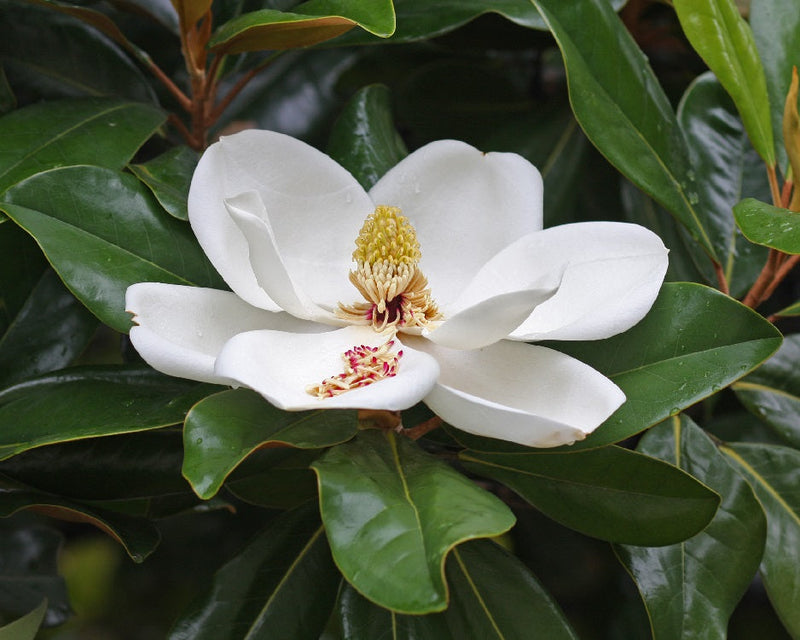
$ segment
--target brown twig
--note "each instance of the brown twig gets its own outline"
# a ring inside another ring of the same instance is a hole
[[[414,427],[402,430],[404,431],[401,432],[412,440],[416,440],[440,427],[443,421],[440,417],[434,416],[428,420],[419,424]]]
[[[781,253],[774,249],[770,249],[767,261],[757,279],[746,295],[742,302],[746,306],[753,308],[757,307],[765,298],[765,292],[770,285],[774,278],[781,261]]]
[[[726,295],[730,293],[728,282],[721,264],[714,260],[712,262],[716,275],[720,291]]]

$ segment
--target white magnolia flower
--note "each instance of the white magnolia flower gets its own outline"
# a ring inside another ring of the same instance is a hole
[[[624,402],[624,394],[610,380],[576,359],[526,341],[603,339],[630,328],[646,314],[656,297],[667,266],[666,249],[656,235],[637,225],[607,222],[578,223],[542,230],[542,180],[537,169],[517,154],[481,152],[464,143],[448,140],[431,143],[408,156],[366,192],[350,173],[321,152],[291,137],[269,131],[245,131],[223,139],[206,150],[194,174],[189,197],[189,219],[201,246],[233,292],[157,283],[139,283],[128,288],[126,304],[135,317],[130,339],[145,360],[164,374],[252,388],[281,409],[350,408],[402,410],[422,400],[445,421],[471,433],[542,447],[568,444],[585,437]]]

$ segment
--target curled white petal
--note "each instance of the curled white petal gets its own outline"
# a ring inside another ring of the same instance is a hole
[[[240,229],[247,241],[252,270],[261,288],[285,311],[299,318],[333,324],[342,324],[331,311],[324,309],[315,303],[296,281],[288,270],[276,244],[273,230],[258,192],[248,191],[225,200],[225,205],[231,217]],[[347,284],[346,271],[342,271],[339,284]],[[337,289],[342,293],[349,292],[350,288],[342,286]]]
[[[236,294],[254,306],[275,310],[279,308],[260,287],[250,266],[247,241],[226,210],[224,200],[246,191],[257,191],[270,215],[276,242],[293,275],[315,301],[332,307],[338,301],[327,299],[332,288],[338,292],[341,275],[349,268],[352,243],[364,219],[373,210],[372,202],[353,176],[329,157],[301,141],[276,132],[249,130],[225,137],[208,148],[201,158],[193,176],[189,196],[189,216],[193,231],[211,262]]]
[[[423,330],[421,334],[437,344],[454,349],[475,349],[489,345],[505,338],[529,316],[535,307],[553,295],[554,288],[517,291],[502,294],[485,299],[454,314],[446,317],[436,328]]]
[[[483,265],[494,255],[521,236],[542,229],[542,179],[537,169],[521,156],[509,153],[484,153],[463,142],[444,140],[431,143],[415,151],[383,176],[368,193],[376,204],[399,207],[415,227],[422,251],[421,267],[429,281],[433,295],[441,305],[446,305],[455,298]]]
[[[467,351],[449,349],[428,343],[419,338],[411,338],[413,346],[433,355],[439,364],[441,372],[437,383],[424,402],[444,420],[458,428],[477,435],[500,439],[534,447],[550,447],[570,444],[582,439],[610,416],[625,400],[624,394],[613,382],[592,368],[569,356],[541,346],[503,341],[479,350]]]
[[[302,335],[279,331],[255,331],[239,334],[227,342],[217,360],[216,375],[233,380],[258,392],[274,405],[285,410],[302,410],[328,408],[351,408],[397,410],[409,408],[421,400],[432,388],[439,374],[439,368],[434,357],[403,345],[397,345],[402,351],[397,376],[385,378],[364,387],[354,389],[330,398],[320,399],[306,392],[306,388],[343,371],[342,353],[356,346],[376,347],[385,343],[390,336],[377,333],[369,327],[350,326],[313,335]]]
[[[606,338],[626,330],[638,322],[648,311],[656,298],[668,265],[667,250],[657,235],[641,226],[614,222],[587,222],[558,226],[522,237],[487,263],[469,286],[476,291],[491,289],[499,292],[558,283],[558,288],[553,296],[535,308],[531,315],[509,337],[516,340],[589,340]]]
[[[319,326],[294,318],[288,314],[265,311],[251,306],[232,293],[205,288],[158,283],[137,283],[128,288],[126,294],[126,309],[133,314],[135,326],[130,329],[131,342],[143,359],[154,368],[168,375],[215,383],[226,384],[230,381],[214,372],[216,358],[225,343],[236,334],[258,328],[269,328],[301,332],[319,330]]]

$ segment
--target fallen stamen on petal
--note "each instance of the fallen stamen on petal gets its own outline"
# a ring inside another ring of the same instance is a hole
[[[396,376],[399,365],[399,361],[403,354],[402,350],[395,352],[391,350],[395,343],[394,338],[377,347],[371,347],[364,345],[356,346],[343,353],[341,357],[344,362],[344,372],[340,374],[327,378],[320,383],[306,387],[307,393],[321,399],[332,397],[353,389],[363,387],[383,379]]]
[[[356,241],[356,249],[352,254],[358,268],[350,273],[350,280],[368,302],[358,302],[348,305],[340,303],[336,314],[354,324],[365,325],[370,324],[378,331],[393,328],[423,327],[442,318],[431,296],[427,280],[418,267],[421,254],[415,231],[408,219],[401,215],[399,208],[380,205],[366,220]]]

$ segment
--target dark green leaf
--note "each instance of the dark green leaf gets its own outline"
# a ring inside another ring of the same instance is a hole
[[[774,144],[769,102],[764,72],[750,27],[742,17],[736,4],[731,0],[672,0],[685,35],[731,96],[741,116],[754,147],[769,166],[775,165]]]
[[[330,157],[349,170],[364,188],[368,190],[390,169],[408,154],[405,145],[394,127],[390,104],[389,90],[384,85],[372,85],[362,89],[353,97],[336,123],[332,132],[328,150]]]
[[[116,44],[105,35],[75,17],[40,6],[7,2],[0,5],[0,59],[5,67],[12,87],[23,88],[43,98],[54,98],[84,96],[118,96],[145,103],[156,103],[155,94],[144,74]]]
[[[26,303],[33,289],[42,276],[47,266],[47,262],[33,239],[16,225],[7,220],[0,223],[0,335],[4,334]]]
[[[332,561],[324,532],[315,509],[303,508],[280,516],[239,554],[217,572],[211,588],[194,602],[176,623],[168,636],[170,640],[318,640],[331,611],[341,579]]]
[[[242,15],[221,26],[213,36],[209,44],[214,52],[228,54],[249,51],[289,49],[308,46],[332,39],[358,26],[372,34],[384,38],[389,36],[395,31],[395,15],[391,0],[374,0],[368,3],[351,0],[310,0],[294,7],[291,12],[264,9]]]
[[[0,207],[35,238],[62,279],[79,300],[104,322],[120,332],[127,332],[131,325],[130,315],[125,311],[125,290],[133,283],[145,281],[224,287],[186,224],[165,215],[148,190],[133,176],[98,167],[77,166],[52,170],[31,177],[10,189]]]
[[[635,546],[618,547],[617,552],[636,582],[647,608],[655,640],[695,637],[725,638],[730,616],[749,585],[760,563],[766,536],[766,522],[762,509],[749,486],[718,451],[708,436],[687,417],[682,414],[664,422],[646,433],[638,447],[639,451],[679,466],[722,495],[721,507],[709,525],[700,533],[680,544],[654,548]]]
[[[0,388],[33,376],[66,367],[83,351],[97,327],[97,320],[66,289],[53,271],[47,270],[6,332],[0,335]]]
[[[42,445],[93,437],[148,430],[182,422],[190,407],[217,387],[164,376],[146,367],[90,367],[69,369],[24,382],[0,392],[0,459],[5,459],[19,453]]]
[[[103,33],[125,49],[144,60],[148,59],[147,55],[126,38],[117,25],[106,15],[96,10],[64,3],[53,0],[27,0],[35,4],[72,16]]]
[[[34,640],[43,622],[49,604],[45,598],[40,605],[21,618],[10,623],[0,628],[0,640]]]
[[[14,109],[17,105],[16,97],[8,82],[5,72],[1,64],[0,67],[0,115],[4,115]]]
[[[762,63],[770,104],[773,130],[776,138],[777,156],[782,159],[782,164],[786,162],[786,154],[782,142],[783,107],[790,84],[792,67],[798,63],[796,53],[800,48],[800,12],[796,11],[795,0],[752,0],[750,4],[750,24],[753,31],[753,35]]]
[[[549,640],[577,640],[576,636],[556,604],[525,566],[495,543],[488,541],[472,541],[456,547],[447,559],[446,572],[451,591],[449,607],[445,612],[420,616],[403,615],[374,605],[347,584],[340,595],[340,612],[345,640],[420,640],[424,639],[449,640],[485,640],[489,638],[526,638],[534,628],[537,636]]]
[[[790,254],[800,254],[800,214],[789,210],[780,208],[748,197],[734,207],[736,221],[745,236],[752,242],[772,248]]]
[[[800,452],[788,448],[771,445],[747,444],[738,444],[721,449],[737,466],[752,486],[766,514],[767,520],[767,540],[761,567],[761,572],[769,597],[785,627],[794,638],[800,636],[800,573],[796,570],[800,563]]]
[[[547,26],[529,0],[493,0],[489,3],[485,0],[437,0],[434,8],[429,0],[393,0],[397,17],[397,29],[391,38],[392,43],[406,42],[430,39],[452,31],[482,15],[495,13],[519,25],[533,29],[546,30]],[[368,34],[350,32],[336,44],[375,43],[376,39]],[[627,0],[609,0],[612,6],[616,11],[623,6]]]
[[[524,565],[498,545],[489,541],[478,540],[466,543],[454,549],[447,563],[447,577],[452,590],[451,604],[445,616],[454,638],[480,640],[487,638],[525,638],[535,629],[538,636],[552,640],[577,640],[577,636],[564,617],[558,606]]]
[[[627,401],[599,429],[571,449],[596,447],[622,440],[709,396],[743,376],[775,352],[782,341],[780,333],[757,313],[713,289],[696,284],[676,283],[665,285],[645,319],[627,332],[603,341],[558,343],[558,349],[591,365],[610,377],[626,393]]]
[[[183,474],[201,498],[209,498],[217,493],[228,474],[244,459],[256,449],[272,446],[286,446],[311,449],[325,447],[348,440],[354,436],[358,427],[356,411],[328,411],[285,412],[272,406],[256,393],[249,390],[229,390],[209,397],[194,406],[187,416],[184,431],[184,455]]]
[[[225,483],[226,489],[245,502],[269,508],[290,509],[309,501],[316,500],[318,495],[316,477],[309,467],[319,454],[319,450],[298,450],[290,448],[263,449],[248,457],[247,461],[238,467]]]
[[[542,512],[564,525],[588,535],[615,542],[655,546],[669,544],[686,539],[704,528],[713,516],[719,503],[719,497],[686,473],[659,460],[618,447],[611,446],[593,450],[568,453],[497,454],[466,451],[459,456],[467,469],[505,484]]]
[[[0,493],[0,517],[7,517],[21,510],[29,509],[41,514],[68,521],[91,523],[118,541],[135,562],[141,562],[155,550],[160,540],[160,534],[157,528],[148,520],[132,517],[80,502],[69,500],[53,494],[29,490],[5,490]]]
[[[445,464],[423,452],[412,442],[393,433],[366,430],[351,442],[332,448],[312,465],[318,476],[322,516],[336,563],[348,581],[373,602],[401,613],[426,613],[443,610],[447,605],[447,588],[444,577],[444,560],[454,546],[468,539],[494,536],[506,531],[514,524],[514,516],[503,503]]]
[[[110,99],[88,98],[40,103],[14,111],[0,118],[0,139],[4,140],[0,148],[0,192],[23,179],[45,170],[68,165],[89,164],[114,169],[121,169],[141,146],[165,120],[163,112],[147,105],[131,103]]]
[[[709,235],[728,282],[734,293],[744,293],[754,282],[766,258],[766,252],[748,243],[738,231],[731,210],[744,197],[770,198],[770,191],[763,163],[752,147],[733,103],[713,74],[707,73],[696,79],[685,93],[678,110],[678,119],[690,148],[696,173],[704,179],[697,181],[696,189],[698,197],[697,211]]]
[[[40,447],[17,455],[0,462],[0,475],[33,488],[71,498],[87,500],[119,500],[191,492],[180,472],[182,457],[182,439],[179,430],[164,429],[108,438],[94,438]]]
[[[178,146],[144,164],[134,164],[129,167],[141,181],[148,186],[164,209],[171,215],[182,220],[188,220],[187,200],[190,183],[193,173],[198,161],[197,153],[185,146]]]
[[[671,106],[646,58],[606,0],[587,0],[578,4],[561,0],[532,0],[557,40],[565,63],[572,107],[577,119],[591,141],[615,167],[644,191],[652,196],[681,221],[712,258],[718,260],[711,240],[696,207],[698,203],[696,176],[690,162],[688,149]]]
[[[755,371],[732,386],[737,396],[748,409],[768,424],[786,441],[800,449],[800,371],[797,366],[800,361],[800,335],[796,334],[785,338],[783,344],[776,354]]]
[[[50,626],[62,623],[71,615],[65,583],[58,573],[57,559],[63,540],[62,536],[56,530],[39,526],[15,528],[8,528],[4,522],[0,522],[0,611],[17,616],[23,616],[44,599],[48,600],[48,608],[45,618],[45,623]]]

